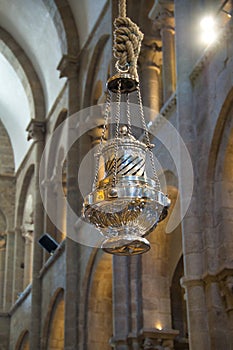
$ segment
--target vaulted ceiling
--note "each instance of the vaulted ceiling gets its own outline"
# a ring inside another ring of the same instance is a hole
[[[27,140],[26,128],[32,117],[40,118],[47,114],[65,83],[65,78],[60,79],[57,67],[63,55],[69,52],[67,35],[68,31],[77,32],[76,50],[84,45],[106,1],[105,0],[11,0],[0,0],[0,119],[8,132],[14,152],[15,166],[17,170],[31,144]],[[38,100],[39,90],[42,97]],[[74,34],[70,33],[71,39]],[[34,101],[37,96],[37,102]]]

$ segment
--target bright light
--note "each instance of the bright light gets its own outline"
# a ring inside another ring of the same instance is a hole
[[[208,30],[214,29],[215,25],[215,22],[212,16],[207,16],[205,17],[201,20],[200,25],[202,29],[207,31]]]
[[[207,44],[209,44],[213,42],[216,38],[217,37],[216,28],[216,24],[214,18],[211,16],[206,16],[201,20],[200,24],[202,31],[201,37],[203,42]]]
[[[155,326],[156,329],[158,330],[162,330],[163,328],[160,322],[157,322]]]

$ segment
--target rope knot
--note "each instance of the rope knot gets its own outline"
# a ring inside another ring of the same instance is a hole
[[[117,60],[116,66],[118,71],[127,72],[133,76],[137,79],[138,78],[137,69],[137,62],[140,51],[141,45],[143,38],[143,34],[135,23],[132,22],[130,18],[126,17],[119,17],[115,19],[114,24],[115,29],[114,34],[114,44],[113,49],[114,55]]]

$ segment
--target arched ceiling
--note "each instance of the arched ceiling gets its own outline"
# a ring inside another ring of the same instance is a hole
[[[85,43],[96,22],[99,17],[104,6],[107,1],[107,0],[68,0],[69,3],[72,10],[78,31],[79,35],[80,44],[81,48]]]
[[[66,49],[64,42],[66,36],[62,22],[64,8],[68,6],[71,10],[69,16],[73,16],[79,38],[78,39],[80,47],[84,45],[102,10],[106,0],[4,0],[0,0],[0,116],[1,120],[5,127],[10,137],[14,153],[15,165],[16,170],[17,170],[30,146],[30,142],[27,142],[27,137],[26,128],[30,121],[31,117],[39,117],[36,114],[36,107],[32,108],[33,103],[32,98],[37,94],[26,87],[35,86],[35,76],[38,81],[43,95],[41,99],[44,103],[45,113],[47,114],[53,105],[58,95],[65,83],[66,79],[60,79],[57,67]],[[28,72],[24,73],[25,68],[28,64],[22,65],[22,60],[30,63],[34,72],[32,77],[28,76]],[[8,44],[12,37],[13,44]],[[70,17],[65,19],[68,24]],[[25,59],[21,57],[25,54]]]
[[[24,156],[26,151],[30,145],[27,141],[25,126],[29,124],[30,118],[30,113],[29,106],[26,94],[21,82],[17,74],[11,65],[5,57],[0,53],[0,78],[1,76],[0,85],[0,118],[7,131],[9,135],[14,152],[15,167],[18,167]]]

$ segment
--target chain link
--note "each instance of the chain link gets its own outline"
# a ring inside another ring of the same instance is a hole
[[[140,90],[140,86],[138,83],[137,89],[137,93],[139,104],[140,111],[140,115],[142,123],[143,128],[145,131],[146,145],[148,149],[149,155],[150,160],[154,178],[156,185],[156,189],[160,191],[161,189],[160,182],[156,172],[155,164],[152,149],[153,146],[150,141],[148,130],[145,119],[144,114],[142,102],[142,99]]]
[[[116,98],[116,119],[115,117],[116,122],[115,124],[116,126],[114,142],[114,155],[113,174],[113,187],[117,186],[116,185],[117,179],[117,160],[119,144],[119,130],[120,120],[120,116],[121,108],[120,110],[121,100],[121,81],[119,78],[118,84],[118,88]]]
[[[129,93],[127,93],[126,96],[127,112],[126,110],[127,117],[128,131],[131,136],[132,134],[131,119],[130,108],[129,97]]]

